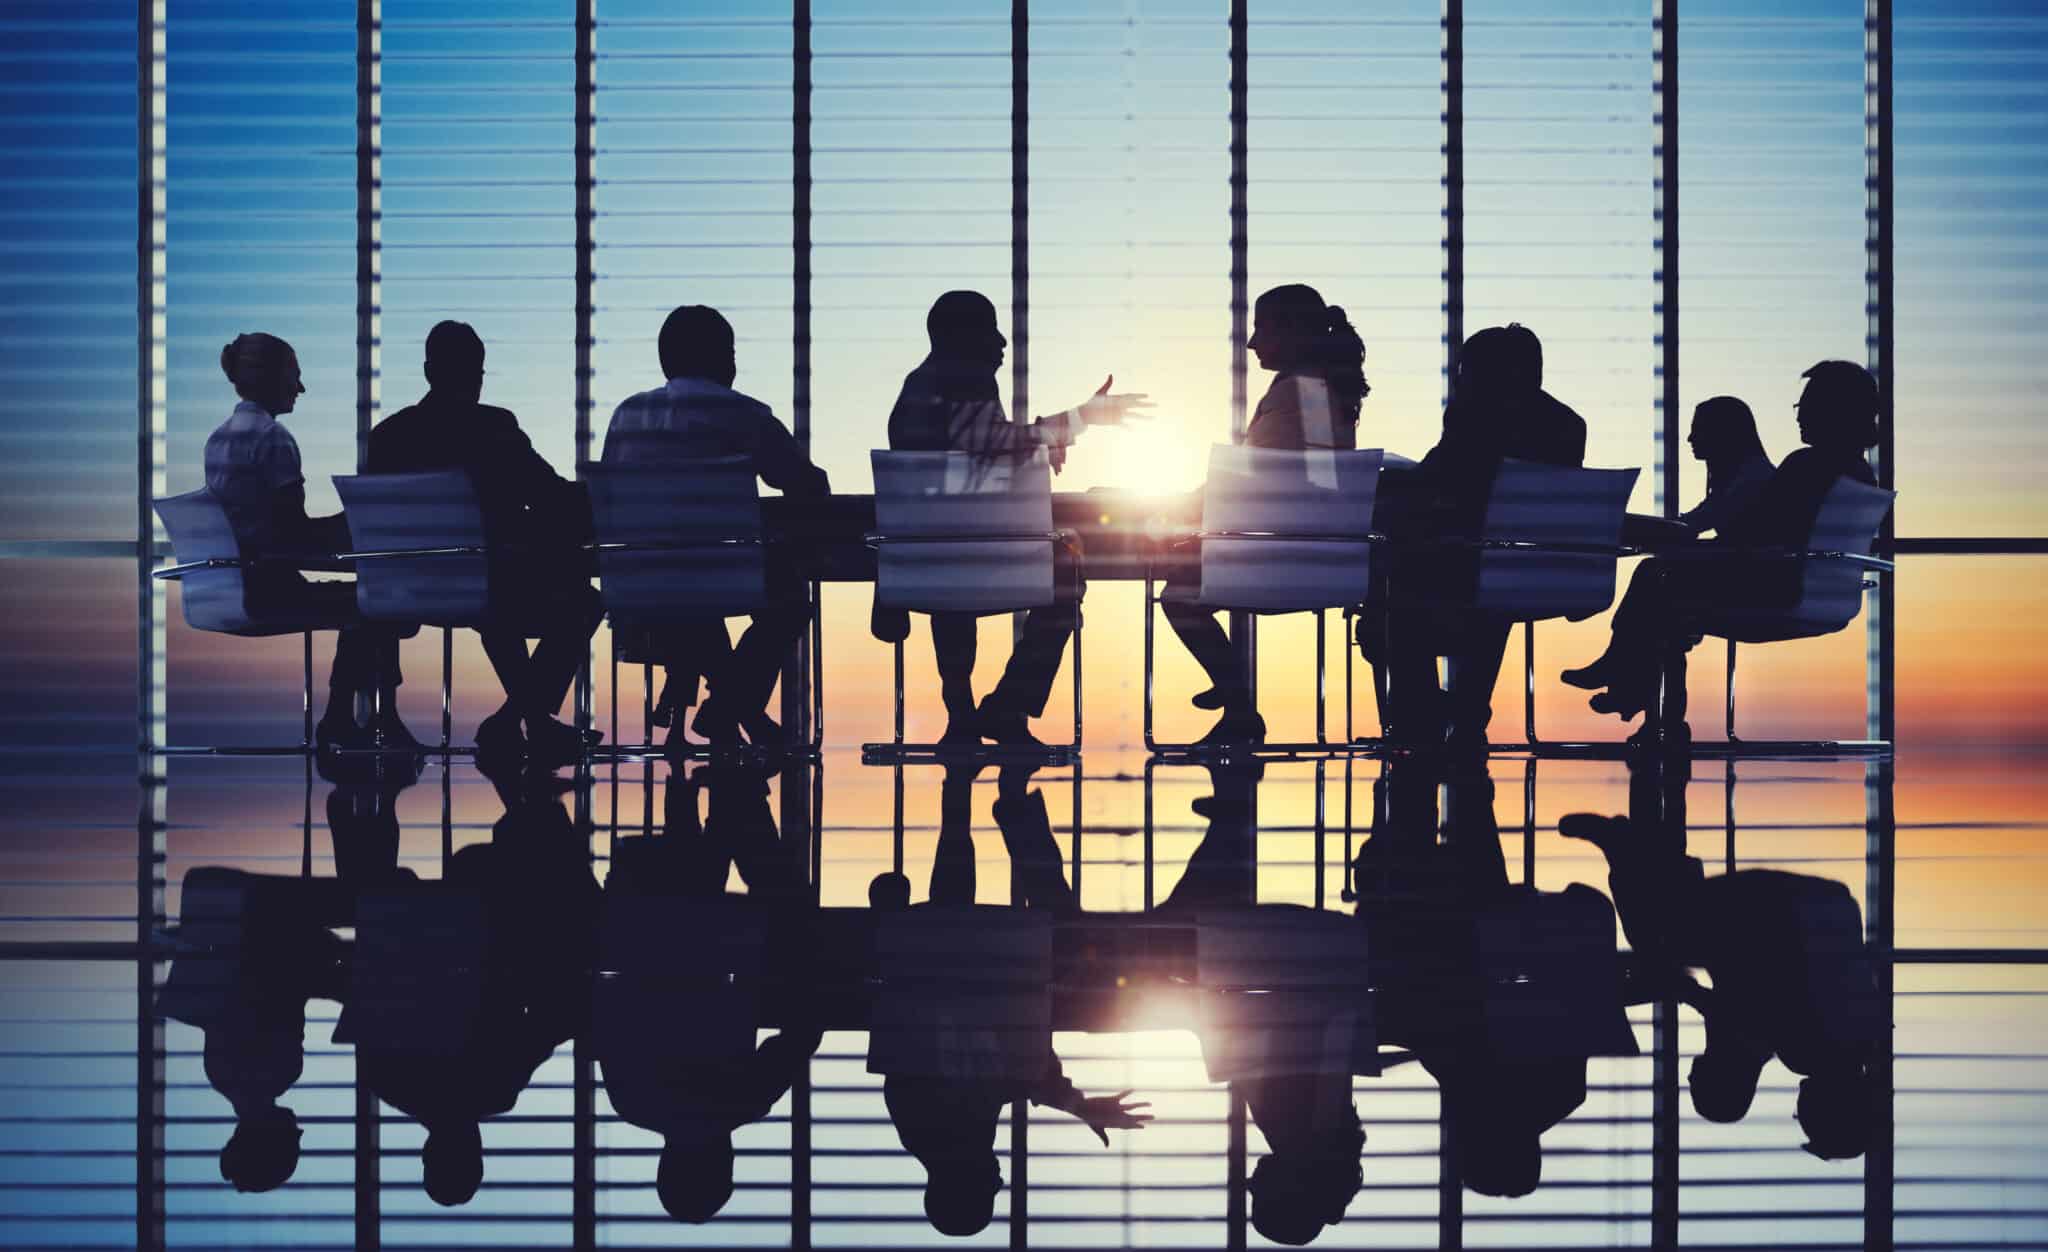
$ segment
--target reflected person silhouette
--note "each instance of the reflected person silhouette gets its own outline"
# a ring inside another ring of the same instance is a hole
[[[427,1133],[421,1154],[424,1190],[437,1204],[454,1207],[472,1199],[485,1174],[481,1122],[511,1111],[539,1067],[582,1028],[587,1010],[587,981],[598,889],[589,869],[588,844],[564,808],[557,779],[514,771],[490,776],[506,809],[487,842],[459,848],[438,882],[413,882],[364,892],[349,1001],[335,1035],[356,1041],[359,1078],[382,1101],[419,1122]]]
[[[472,326],[443,320],[426,336],[424,370],[430,389],[421,400],[386,417],[370,432],[366,473],[385,474],[461,470],[471,480],[482,515],[486,542],[491,546],[489,619],[478,628],[481,639],[506,700],[477,727],[475,740],[480,753],[514,759],[523,754],[548,767],[573,762],[600,736],[564,724],[555,717],[581,665],[602,611],[586,554],[568,546],[588,541],[591,531],[588,502],[581,485],[562,479],[532,445],[511,411],[479,403],[485,375],[486,348]],[[540,639],[530,656],[526,640]]]
[[[1194,805],[1209,824],[1181,879],[1157,912],[1198,917],[1198,978],[1203,985],[1200,1039],[1208,1075],[1242,1098],[1270,1148],[1248,1179],[1252,1225],[1266,1240],[1299,1247],[1340,1221],[1363,1186],[1361,1152],[1366,1139],[1351,1095],[1353,1073],[1375,1072],[1365,948],[1352,919],[1295,905],[1254,905],[1256,795],[1264,767],[1253,763],[1208,766],[1212,791]]]
[[[187,872],[182,884],[175,956],[156,1004],[159,1014],[199,1028],[204,1033],[203,1066],[207,1081],[233,1108],[235,1124],[218,1158],[221,1177],[239,1192],[271,1191],[291,1178],[299,1164],[301,1132],[297,1114],[281,1100],[303,1072],[305,1011],[309,998],[342,999],[347,946],[328,928],[350,924],[352,914],[347,890],[334,880],[251,874],[221,866],[198,866]]]
[[[1139,1129],[1150,1120],[1146,1103],[1128,1101],[1129,1092],[1089,1098],[1068,1079],[1051,1045],[1049,968],[1049,916],[1075,911],[1039,794],[1029,791],[1030,767],[1003,771],[995,811],[1013,860],[1016,908],[973,907],[971,788],[977,765],[948,768],[941,797],[942,835],[928,905],[909,906],[909,881],[899,873],[879,874],[870,886],[881,989],[872,1012],[868,1069],[884,1075],[884,1101],[901,1142],[926,1170],[923,1208],[934,1229],[948,1236],[971,1236],[988,1226],[1003,1179],[993,1143],[1004,1106],[1022,1100],[1066,1112],[1087,1124],[1106,1147],[1111,1128]]]
[[[802,1075],[822,1036],[803,985],[810,968],[809,896],[794,860],[781,845],[768,802],[767,774],[756,767],[702,769],[690,780],[670,777],[663,834],[619,839],[606,885],[593,1037],[607,1096],[620,1118],[663,1137],[655,1178],[657,1198],[671,1218],[692,1223],[708,1222],[728,1203],[734,1187],[734,1132],[766,1118]],[[764,998],[779,991],[790,1015],[779,1032],[757,1043]],[[749,894],[727,895],[724,888],[735,863]],[[700,823],[697,811],[699,793],[708,793],[708,812]]]
[[[1774,1057],[1800,1078],[1796,1112],[1810,1154],[1830,1161],[1861,1156],[1870,1142],[1873,1095],[1869,1066],[1890,1020],[1864,941],[1861,911],[1847,886],[1816,876],[1769,869],[1740,869],[1709,877],[1685,848],[1683,793],[1690,766],[1674,762],[1633,765],[1631,812],[1627,818],[1578,813],[1561,819],[1560,833],[1594,843],[1607,859],[1612,887],[1630,943],[1671,977],[1679,996],[1699,1010],[1706,1024],[1706,1046],[1691,1067],[1688,1080],[1695,1111],[1711,1122],[1739,1122],[1750,1110],[1765,1065]],[[1688,967],[1707,971],[1710,990],[1681,974]]]
[[[1566,683],[1596,692],[1589,702],[1592,709],[1628,720],[1654,707],[1661,691],[1666,696],[1664,733],[1689,738],[1683,719],[1686,654],[1698,637],[1698,618],[1729,607],[1760,611],[1790,606],[1798,599],[1802,563],[1759,554],[1805,551],[1827,492],[1841,479],[1875,484],[1865,452],[1877,442],[1878,388],[1872,373],[1848,361],[1822,361],[1810,368],[1796,410],[1802,446],[1786,457],[1742,508],[1715,517],[1716,540],[1700,546],[1708,559],[1653,558],[1639,563],[1613,615],[1609,645],[1592,663],[1561,674]]]
[[[1421,758],[1391,763],[1382,794],[1382,817],[1353,866],[1373,958],[1382,1038],[1406,1045],[1439,1084],[1452,1159],[1464,1185],[1483,1195],[1515,1197],[1534,1191],[1542,1176],[1541,1136],[1585,1102],[1587,1061],[1594,1055],[1634,1055],[1637,1046],[1625,1015],[1612,907],[1602,893],[1578,883],[1556,893],[1507,882],[1491,779],[1483,772],[1445,776],[1439,762]],[[1438,782],[1446,792],[1441,843],[1433,826]]]
[[[671,465],[724,457],[744,457],[761,481],[793,498],[818,497],[831,492],[827,475],[765,404],[732,388],[737,375],[734,329],[715,308],[690,304],[672,309],[660,329],[658,349],[665,385],[627,397],[614,411],[603,445],[605,465]],[[780,668],[808,620],[799,578],[786,560],[772,554],[767,574],[772,602],[758,610],[736,650],[729,648],[722,618],[661,632],[654,646],[669,673],[656,718],[661,725],[691,703],[699,673],[709,680],[710,693],[691,725],[713,743],[736,743],[741,730],[755,746],[780,743],[782,732],[764,708]]]
[[[418,629],[360,619],[352,582],[310,582],[291,565],[289,558],[328,555],[352,548],[347,522],[341,514],[312,518],[305,514],[305,482],[298,444],[280,418],[292,412],[305,389],[296,353],[285,340],[261,332],[241,334],[221,350],[220,366],[240,398],[231,414],[208,438],[204,452],[205,482],[227,515],[243,559],[261,562],[245,571],[246,607],[253,616],[349,623],[339,631],[330,679],[328,702],[314,733],[319,747],[368,748],[380,733],[388,747],[417,749],[419,745],[397,713],[396,690],[401,683],[398,640]],[[376,722],[367,727],[356,725],[354,703],[357,695],[377,698]]]
[[[1253,331],[1247,345],[1262,368],[1276,374],[1256,407],[1243,439],[1247,446],[1285,450],[1355,449],[1361,404],[1371,390],[1363,374],[1365,346],[1341,306],[1326,304],[1318,290],[1301,283],[1270,288],[1255,301]],[[1171,551],[1164,561],[1167,583],[1160,602],[1165,618],[1207,676],[1210,686],[1192,699],[1197,708],[1222,710],[1222,718],[1199,742],[1218,744],[1262,741],[1266,730],[1253,700],[1249,673],[1211,609],[1200,605],[1200,550],[1185,544]],[[1183,522],[1200,522],[1199,494],[1187,507]]]
[[[1088,425],[1113,425],[1143,414],[1149,403],[1143,394],[1110,394],[1108,378],[1097,392],[1071,410],[1026,421],[1013,421],[1004,410],[996,377],[1008,343],[998,328],[994,305],[978,292],[958,290],[942,293],[927,313],[930,353],[905,379],[887,423],[891,451],[960,451],[986,456],[1025,457],[1045,449],[1056,472],[1064,462],[1065,450]],[[974,613],[932,613],[932,637],[948,722],[941,743],[971,745],[988,738],[1003,744],[1038,745],[1028,721],[1042,714],[1067,643],[1079,619],[1079,581],[1073,553],[1063,547],[1056,552],[1055,602],[1031,610],[1000,681],[978,706],[971,686],[978,639]],[[875,636],[896,643],[908,635],[907,613],[877,605],[872,619]]]

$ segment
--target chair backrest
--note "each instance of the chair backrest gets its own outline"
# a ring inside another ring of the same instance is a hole
[[[1045,455],[990,456],[961,452],[876,452],[871,453],[877,526],[884,539],[877,556],[877,601],[884,606],[930,612],[1000,612],[1049,604],[1055,598],[1050,473]]]
[[[357,605],[365,617],[451,626],[473,625],[483,620],[488,610],[488,564],[481,550],[486,542],[482,514],[472,482],[462,470],[334,477],[356,551],[384,551],[461,548],[472,552],[365,559],[356,564]]]
[[[201,489],[156,500],[153,505],[172,542],[175,562],[183,564],[210,560],[241,561],[241,549],[223,505],[210,489]],[[178,577],[186,623],[197,630],[236,633],[253,626],[247,607],[245,570],[238,564],[190,571]]]
[[[1583,617],[1606,609],[1614,599],[1617,557],[1612,550],[1619,544],[1627,502],[1640,471],[1572,468],[1508,459],[1501,461],[1489,496],[1482,539],[1605,549],[1582,552],[1487,548],[1480,551],[1473,607],[1524,621],[1558,617]]]
[[[1304,536],[1300,540],[1257,538],[1226,539],[1204,538],[1201,545],[1201,604],[1220,607],[1273,612],[1327,608],[1364,602],[1370,583],[1371,533],[1382,450],[1285,450],[1217,444],[1212,449],[1203,499],[1203,532],[1243,532]]]
[[[1268,1076],[1314,1074],[1337,1076],[1379,1073],[1365,931],[1352,916],[1318,910],[1270,907],[1205,910],[1196,917],[1197,1026],[1210,1080],[1227,1082]]]
[[[653,622],[739,614],[761,607],[767,593],[761,515],[755,471],[747,457],[731,457],[647,466],[593,464],[586,467],[604,601],[616,621]],[[646,545],[638,550],[606,550],[606,544]]]
[[[1893,505],[1896,492],[1841,477],[1824,497],[1806,547],[1808,552],[1833,552],[1868,555],[1885,517]],[[1800,598],[1791,616],[1804,625],[1832,630],[1847,626],[1862,609],[1865,568],[1854,562],[1809,558],[1803,562]]]

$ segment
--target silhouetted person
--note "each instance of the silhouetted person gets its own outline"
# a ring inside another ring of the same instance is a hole
[[[1204,1024],[1202,1048],[1211,1079],[1225,1081],[1243,1100],[1270,1147],[1249,1178],[1253,1227],[1266,1239],[1289,1245],[1307,1244],[1340,1220],[1362,1186],[1361,1151],[1366,1138],[1351,1097],[1353,1059],[1350,1050],[1334,1056],[1323,1053],[1337,1023],[1330,1015],[1365,1006],[1333,1004],[1320,992],[1274,987],[1258,997],[1235,995],[1219,1001]],[[1212,792],[1193,806],[1209,824],[1179,883],[1158,909],[1164,914],[1254,909],[1256,794],[1263,767],[1253,764],[1209,767]],[[1256,906],[1276,926],[1297,925],[1318,915],[1293,905]],[[1364,968],[1354,971],[1328,970],[1333,985],[1355,972],[1363,997]]]
[[[1790,607],[1799,598],[1800,561],[1748,555],[1757,551],[1804,552],[1826,494],[1844,477],[1867,485],[1875,481],[1865,453],[1877,440],[1878,391],[1875,378],[1865,368],[1846,361],[1822,361],[1805,372],[1806,384],[1797,405],[1802,447],[1786,457],[1744,509],[1716,518],[1717,539],[1703,549],[1728,552],[1726,559],[1647,560],[1638,564],[1624,597],[1612,616],[1609,646],[1594,662],[1561,675],[1567,683],[1597,692],[1590,707],[1628,719],[1655,706],[1661,685],[1665,698],[1666,734],[1685,735],[1685,654],[1696,634],[1694,618],[1734,606],[1754,611]]]
[[[652,978],[638,969],[604,981],[595,1039],[607,1095],[619,1117],[663,1137],[655,1187],[664,1210],[679,1221],[704,1222],[720,1211],[733,1193],[734,1132],[767,1116],[802,1074],[822,1039],[818,1025],[801,1019],[809,1000],[799,989],[786,997],[800,1017],[757,1045],[759,986],[744,985],[720,967],[699,972],[688,953],[679,953],[674,977]],[[665,831],[660,837],[625,839],[606,884],[608,910],[630,896],[656,896],[660,907],[695,917],[726,918],[717,909],[743,910],[766,930],[760,979],[791,981],[803,976],[810,956],[806,942],[807,891],[795,864],[781,846],[768,802],[766,775],[755,768],[701,770],[689,783],[671,776]],[[736,862],[749,896],[724,896],[728,875]],[[709,792],[708,815],[699,826],[698,791]]]
[[[1067,448],[1087,425],[1118,424],[1148,407],[1143,394],[1108,394],[1110,379],[1081,405],[1061,413],[1022,422],[1010,419],[1001,403],[996,376],[1008,342],[997,327],[995,308],[986,297],[971,291],[949,291],[940,296],[926,316],[931,352],[905,379],[888,422],[889,448],[896,451],[961,451],[989,457],[1028,457],[1044,449],[1057,472]],[[974,745],[985,738],[1008,744],[1037,744],[1027,722],[1042,713],[1067,642],[1078,622],[1080,587],[1073,554],[1063,549],[1055,553],[1055,602],[1031,610],[1001,680],[978,707],[971,687],[977,643],[976,614],[931,613],[931,630],[948,724],[941,743]],[[874,619],[876,636],[899,642],[908,632],[907,615],[877,606]]]
[[[1255,303],[1253,332],[1247,345],[1263,368],[1276,374],[1255,410],[1243,440],[1248,446],[1286,450],[1355,448],[1359,410],[1370,389],[1363,375],[1364,345],[1341,307],[1327,304],[1311,286],[1295,284],[1268,289]],[[1200,584],[1199,548],[1186,544],[1169,556],[1161,609],[1170,625],[1206,673],[1211,686],[1193,698],[1196,707],[1223,710],[1222,718],[1200,741],[1204,743],[1260,742],[1264,739],[1265,725],[1254,705],[1248,671],[1216,618],[1216,611],[1199,604]]]
[[[1388,779],[1386,821],[1361,850],[1354,868],[1375,971],[1381,1038],[1407,1045],[1439,1085],[1454,1158],[1463,1183],[1480,1194],[1513,1197],[1532,1192],[1542,1177],[1541,1135],[1584,1103],[1589,1056],[1632,1053],[1635,1045],[1623,1009],[1619,963],[1612,945],[1613,909],[1602,893],[1578,883],[1553,893],[1507,883],[1491,780],[1482,773],[1445,778],[1424,761],[1399,763]],[[1438,779],[1448,784],[1441,844],[1430,829]]]
[[[339,514],[312,519],[305,514],[305,481],[297,442],[279,418],[291,412],[305,390],[295,352],[284,340],[260,332],[241,335],[221,349],[220,366],[240,398],[231,415],[208,437],[204,455],[206,485],[223,506],[244,559],[261,562],[245,570],[246,605],[253,616],[354,622],[339,631],[331,674],[328,703],[314,733],[320,746],[367,747],[380,729],[387,747],[415,748],[419,745],[396,712],[396,690],[401,682],[398,640],[417,629],[359,619],[353,583],[307,581],[288,558],[329,555],[352,547],[346,519]],[[366,729],[355,724],[355,695],[379,696],[375,723]]]
[[[1889,1024],[1888,1010],[1864,946],[1862,914],[1850,889],[1833,880],[1776,870],[1743,869],[1707,878],[1701,860],[1686,855],[1682,773],[1668,786],[1642,785],[1646,769],[1634,766],[1630,818],[1572,814],[1560,820],[1560,833],[1594,843],[1608,860],[1611,885],[1630,944],[1648,960],[1669,971],[1704,967],[1713,983],[1709,991],[1682,977],[1678,994],[1702,1012],[1707,1044],[1690,1068],[1689,1081],[1695,1111],[1712,1122],[1738,1122],[1750,1109],[1764,1065],[1774,1056],[1801,1079],[1796,1112],[1811,1154],[1829,1160],[1861,1156],[1870,1139],[1872,1086],[1868,1068]],[[1662,814],[1648,810],[1661,791],[1666,806]]]
[[[1699,505],[1681,514],[1679,519],[1697,534],[1736,523],[1749,512],[1772,476],[1775,468],[1759,439],[1753,414],[1745,402],[1733,396],[1717,396],[1701,402],[1695,409],[1688,438],[1694,457],[1705,465],[1707,472],[1706,496]]]
[[[673,309],[661,328],[657,347],[666,382],[662,387],[630,396],[615,409],[605,440],[602,460],[608,465],[663,465],[726,457],[745,457],[763,482],[796,499],[829,494],[829,478],[765,404],[734,390],[736,362],[733,328],[716,309],[691,304]],[[781,733],[764,709],[781,665],[800,636],[808,618],[800,580],[786,560],[771,556],[769,566],[770,606],[754,614],[752,625],[728,657],[723,621],[714,619],[673,633],[663,646],[671,685],[685,672],[687,688],[693,691],[697,672],[709,678],[711,692],[692,725],[712,742],[733,742],[741,729],[755,745],[779,742]]]
[[[336,881],[250,874],[218,866],[197,866],[185,874],[179,933],[186,943],[206,948],[174,959],[159,998],[158,1011],[203,1031],[203,1067],[209,1085],[231,1103],[236,1123],[219,1156],[220,1176],[240,1192],[269,1191],[289,1180],[299,1162],[301,1131],[295,1112],[280,1101],[302,1074],[306,1004],[313,997],[340,999],[346,946],[327,928],[349,924],[347,893]]]
[[[424,348],[428,395],[380,422],[369,435],[368,472],[378,474],[462,470],[472,482],[481,510],[489,553],[490,619],[478,632],[507,699],[477,727],[476,746],[488,755],[515,756],[524,751],[545,765],[572,763],[597,736],[595,731],[582,734],[554,717],[586,656],[587,643],[603,614],[586,555],[575,547],[591,537],[588,501],[581,486],[562,479],[536,451],[510,411],[480,404],[486,347],[468,324],[444,320],[431,329]],[[530,656],[526,640],[540,639]]]
[[[1389,528],[1400,538],[1477,539],[1481,536],[1494,479],[1504,458],[1573,468],[1584,464],[1587,430],[1583,418],[1543,389],[1543,354],[1537,335],[1519,323],[1479,330],[1463,344],[1440,439],[1419,464],[1409,506],[1392,517]],[[1396,558],[1389,613],[1362,615],[1359,629],[1368,657],[1384,665],[1391,707],[1389,736],[1425,747],[1448,739],[1461,750],[1484,750],[1494,688],[1512,622],[1457,607],[1470,599],[1476,587],[1477,553],[1428,549]],[[1439,688],[1435,657],[1449,656],[1453,671],[1448,691]]]
[[[511,1111],[539,1067],[581,1029],[587,1013],[587,988],[598,891],[589,868],[588,844],[562,806],[552,779],[492,770],[492,780],[507,808],[488,841],[456,850],[441,881],[406,887],[413,908],[433,910],[453,892],[479,894],[483,904],[482,966],[474,1015],[455,1024],[448,1036],[363,1039],[356,1048],[362,1082],[387,1104],[418,1121],[427,1134],[421,1153],[424,1190],[439,1205],[458,1206],[471,1200],[485,1175],[481,1122]],[[422,1021],[434,1021],[436,1011],[422,1006]],[[421,951],[417,959],[431,963],[438,954]]]

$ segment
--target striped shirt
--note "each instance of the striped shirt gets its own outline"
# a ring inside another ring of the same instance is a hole
[[[608,465],[652,464],[733,456],[746,456],[763,482],[793,496],[829,493],[827,473],[812,463],[803,447],[764,403],[707,379],[678,377],[657,388],[630,396],[615,409],[605,439],[601,462]]]
[[[1022,453],[1042,447],[1061,448],[1073,442],[1078,418],[1067,412],[1026,422],[1013,421],[1007,414],[995,389],[994,376],[929,356],[906,377],[888,422],[889,448],[896,451],[960,451],[984,454]]]
[[[204,455],[206,485],[220,501],[245,554],[276,552],[304,539],[307,523],[304,513],[304,478],[298,445],[289,430],[259,405],[243,399],[207,440]]]

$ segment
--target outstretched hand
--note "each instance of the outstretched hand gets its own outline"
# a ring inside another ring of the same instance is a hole
[[[1109,394],[1109,388],[1114,380],[1112,375],[1107,377],[1101,387],[1079,407],[1078,411],[1084,423],[1091,425],[1119,425],[1127,419],[1149,417],[1151,404],[1148,396],[1143,393]]]
[[[1071,1111],[1088,1125],[1105,1146],[1109,1145],[1107,1128],[1141,1129],[1154,1118],[1151,1114],[1139,1111],[1150,1107],[1148,1102],[1132,1102],[1127,1099],[1133,1092],[1126,1090],[1113,1096],[1084,1097]]]

